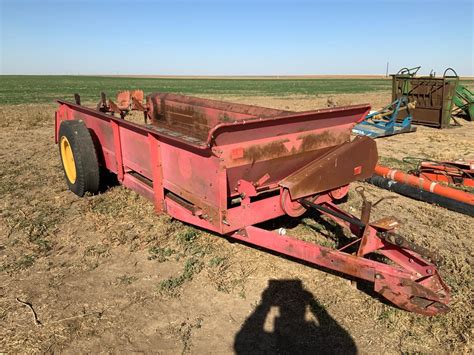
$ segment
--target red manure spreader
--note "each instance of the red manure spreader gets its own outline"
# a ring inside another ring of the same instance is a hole
[[[400,308],[426,315],[433,315],[448,312],[449,290],[441,279],[435,266],[436,256],[396,233],[397,221],[390,216],[373,222],[370,218],[371,203],[364,199],[360,218],[339,208],[337,202],[346,196],[351,182],[368,178],[373,174],[378,158],[376,143],[370,137],[351,137],[352,127],[366,116],[370,109],[368,104],[300,112],[287,111],[197,98],[167,93],[153,93],[144,98],[143,91],[120,92],[116,103],[103,96],[96,108],[83,107],[77,94],[75,102],[60,101],[55,117],[55,139],[58,144],[67,184],[78,196],[99,191],[101,169],[115,174],[121,184],[139,193],[153,202],[157,213],[166,213],[179,220],[231,239],[235,239],[312,264],[373,283],[374,290]],[[336,250],[287,236],[283,229],[276,231],[266,230],[256,225],[286,215],[297,218],[311,208],[350,231],[351,242]],[[145,123],[137,123],[127,118],[131,110],[143,111]]]

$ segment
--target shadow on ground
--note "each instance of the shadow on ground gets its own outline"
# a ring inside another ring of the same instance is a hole
[[[357,348],[349,333],[336,322],[317,301],[312,294],[303,288],[301,280],[294,280],[269,280],[268,286],[264,291],[260,302],[252,314],[248,317],[235,338],[234,349],[237,354],[312,354],[321,353],[332,354],[336,353],[357,354]]]

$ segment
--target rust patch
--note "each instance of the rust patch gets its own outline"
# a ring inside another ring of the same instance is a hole
[[[320,255],[322,258],[326,258],[328,256],[329,252],[328,250],[324,249],[320,249]]]
[[[166,104],[162,109],[162,114],[165,119],[167,124],[174,130],[203,140],[207,139],[209,128],[207,116],[197,108],[188,107],[180,108]]]
[[[244,104],[230,103],[232,102],[214,100],[169,93],[164,93],[157,92],[148,96],[153,100],[158,100],[163,99],[194,106],[206,107],[221,111],[225,111],[231,117],[235,114],[239,114],[244,115],[258,117],[269,117],[294,114],[294,112]]]
[[[252,162],[276,158],[287,155],[305,152],[325,147],[335,146],[349,140],[350,134],[340,133],[336,134],[326,131],[319,134],[311,134],[299,136],[297,139],[303,141],[299,147],[294,146],[289,152],[287,147],[285,146],[289,141],[288,139],[284,139],[276,141],[263,145],[255,145],[248,148],[244,151],[244,159]]]
[[[323,146],[327,147],[328,146],[332,146],[337,145],[349,140],[350,136],[350,132],[344,133],[338,133],[336,134],[329,131],[325,131],[318,134],[313,134],[303,135],[297,138],[302,139],[302,151],[306,151],[315,149]]]
[[[372,175],[377,159],[377,151],[375,143],[372,139],[365,137],[364,138],[356,137],[353,141],[338,145],[330,149],[328,153],[322,157],[314,160],[305,166],[289,175],[280,182],[280,186],[288,188],[293,199],[301,198],[325,191],[335,189],[348,184],[353,181],[362,179]],[[354,176],[353,172],[354,166],[363,166],[362,174]]]
[[[155,93],[147,97],[147,102],[150,109],[149,116],[151,120],[152,124],[161,126],[166,125],[171,129],[204,141],[207,139],[210,129],[220,123],[227,123],[235,121],[250,120],[265,117],[288,114],[292,112],[263,108],[254,106],[235,104],[212,100],[196,98],[173,94]]]
[[[265,145],[255,145],[248,148],[244,150],[244,154],[243,158],[253,162],[267,159],[276,158],[286,154],[287,151],[284,145],[285,140],[278,140]]]
[[[294,252],[294,248],[292,244],[286,244],[284,248],[284,252],[290,255],[292,255]]]
[[[204,112],[204,108],[195,107],[184,104],[178,103],[179,107],[170,102],[166,102],[165,98],[149,96],[147,98],[147,104],[149,108],[149,112],[148,115],[153,126],[168,128],[173,131],[205,141],[207,137],[210,127],[208,118]]]
[[[234,234],[241,237],[248,238],[248,234],[246,229],[241,229],[239,230]]]

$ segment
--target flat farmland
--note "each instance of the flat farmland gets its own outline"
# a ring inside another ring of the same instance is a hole
[[[148,93],[152,91],[179,93],[191,95],[221,95],[254,96],[276,96],[328,94],[374,92],[386,90],[390,90],[391,80],[381,79],[336,79],[332,78],[314,79],[309,78],[305,79],[242,79],[228,78],[220,79],[198,78],[184,78],[180,79],[172,78],[123,77],[79,76],[0,76],[0,103],[7,104],[34,103],[47,103],[59,99],[72,98],[74,93],[79,93],[84,101],[98,100],[101,90],[114,96],[117,91],[125,88],[132,89],[141,89]]]

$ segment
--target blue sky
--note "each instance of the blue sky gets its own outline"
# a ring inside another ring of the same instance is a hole
[[[383,74],[388,60],[391,73],[402,67],[422,65],[422,71],[427,74],[432,69],[441,74],[447,66],[455,68],[460,75],[474,75],[473,36],[473,1],[430,1],[424,0],[402,1],[222,1],[102,1],[1,0],[0,74],[144,74],[167,75],[298,75],[321,74]]]

